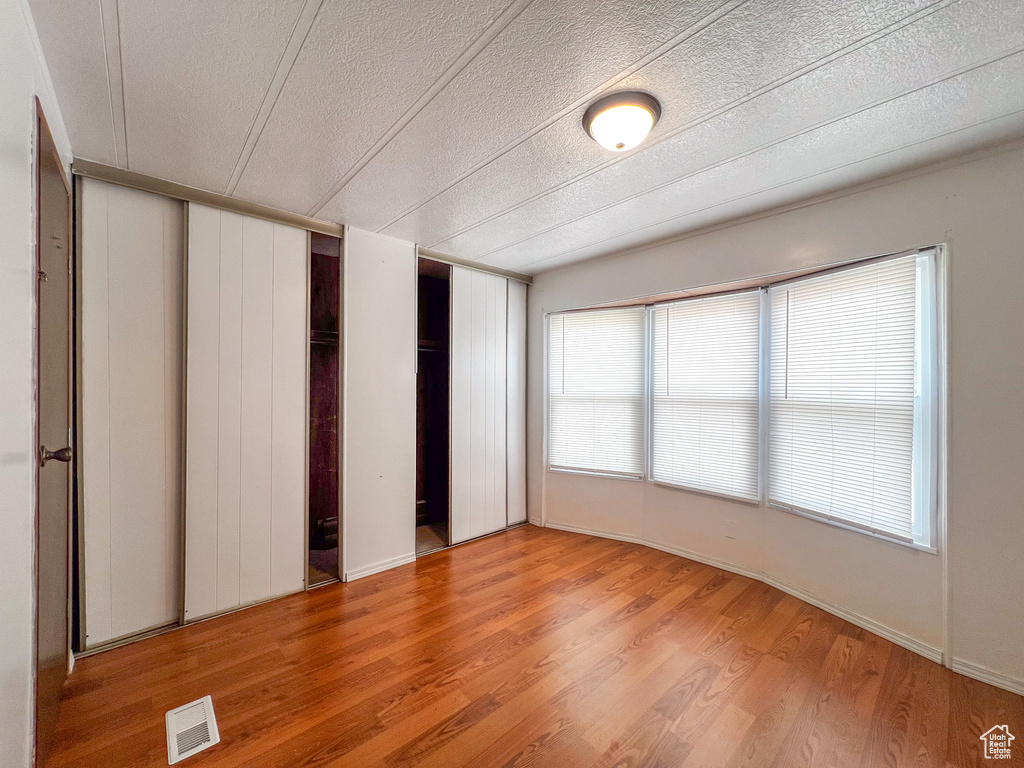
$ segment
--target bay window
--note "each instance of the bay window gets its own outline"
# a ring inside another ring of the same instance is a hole
[[[939,249],[931,248],[772,283],[761,288],[622,308],[587,310],[548,316],[548,461],[551,469],[625,476],[764,504],[915,546],[934,550],[940,454],[939,438],[942,407]]]

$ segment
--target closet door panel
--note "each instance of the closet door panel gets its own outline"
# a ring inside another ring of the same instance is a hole
[[[506,527],[506,413],[505,409],[506,391],[505,375],[506,361],[506,279],[465,268],[453,267],[452,276],[452,500],[453,542],[463,541]]]
[[[306,404],[308,399],[307,370],[308,341],[307,296],[308,235],[305,231],[279,224],[274,224],[273,299],[272,465],[271,594],[277,596],[302,589],[305,582],[305,553],[307,446],[308,422]]]
[[[162,316],[163,320],[164,434],[165,500],[163,522],[164,557],[163,566],[164,621],[177,623],[180,619],[182,597],[183,501],[183,447],[184,379],[185,363],[183,357],[184,340],[185,246],[185,204],[179,201],[160,199],[163,216],[163,291]]]
[[[182,252],[182,204],[167,198],[85,179],[82,200],[82,470],[84,510],[86,648],[176,621],[178,615],[180,575],[180,444]]]
[[[114,638],[172,621],[176,606],[168,605],[166,519],[163,509],[166,498],[163,430],[165,425],[163,353],[164,331],[160,310],[163,306],[163,211],[159,203],[133,190],[116,187],[110,190],[108,252],[112,268],[108,272],[108,294],[115,298],[108,311],[109,369],[120,373],[110,377],[110,461],[113,468],[110,487],[110,540],[111,574],[117,592],[112,600],[111,633]]]
[[[303,588],[304,581],[306,386],[306,295],[307,235],[304,231],[190,203],[189,230],[188,369],[186,543],[186,618],[190,620]]]
[[[484,434],[484,477],[485,491],[484,514],[477,518],[476,531],[478,535],[494,529],[493,525],[497,503],[497,479],[493,470],[495,464],[498,432],[497,427],[498,406],[495,389],[496,363],[499,352],[496,342],[497,314],[494,285],[489,275],[480,274],[483,279],[481,287],[484,298],[486,331],[483,352],[483,364],[484,388],[483,393],[485,429]]]
[[[487,339],[487,306],[486,295],[487,279],[485,274],[473,271],[472,276],[472,346],[469,353],[471,362],[471,383],[469,404],[471,409],[471,462],[470,473],[472,493],[470,515],[472,537],[481,535],[486,527],[484,520],[489,518],[487,491],[488,482],[487,419],[488,412],[486,399],[487,377],[486,357]]]
[[[471,402],[472,380],[472,270],[453,267],[451,277],[451,402],[450,419],[451,425],[450,442],[451,464],[451,543],[468,540],[473,537],[471,516],[472,504],[471,469],[472,463],[472,411]]]
[[[265,563],[271,562],[271,496],[272,492],[271,421],[263,416],[272,410],[273,346],[266,341],[273,336],[274,321],[273,284],[274,247],[272,223],[245,217],[242,228],[243,255],[241,281],[243,325],[241,339],[240,507],[245,513],[247,523],[239,530],[239,603],[246,604],[272,593],[270,572]]]
[[[491,314],[493,325],[488,347],[489,356],[488,361],[491,374],[488,386],[491,402],[491,410],[494,427],[491,439],[492,450],[488,470],[493,488],[493,501],[490,507],[490,517],[486,533],[507,527],[507,385],[506,379],[507,365],[507,279],[488,275],[492,299]]]
[[[220,268],[218,420],[217,573],[217,610],[225,610],[240,605],[239,559],[241,495],[241,349],[242,327],[242,216],[221,211],[220,238]]]
[[[190,203],[188,215],[187,328],[186,384],[186,469],[185,619],[191,619],[217,612],[218,558],[218,451],[220,298],[220,211]]]
[[[112,639],[111,622],[110,522],[110,439],[108,277],[108,185],[85,178],[82,203],[81,328],[82,354],[81,358],[83,411],[80,447],[84,514],[86,647]]]
[[[507,477],[508,524],[524,523],[527,519],[526,500],[526,308],[527,286],[519,281],[508,280],[507,347]]]

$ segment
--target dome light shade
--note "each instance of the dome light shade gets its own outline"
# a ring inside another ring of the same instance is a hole
[[[659,102],[652,96],[646,93],[635,91],[613,93],[596,101],[587,110],[583,119],[584,128],[591,137],[604,148],[616,152],[627,151],[637,146],[645,139],[660,117],[661,111]]]

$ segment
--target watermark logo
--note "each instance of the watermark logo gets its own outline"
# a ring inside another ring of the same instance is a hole
[[[1011,743],[1015,738],[1010,732],[1007,725],[998,725],[991,728],[979,737],[984,743],[984,757],[987,759],[992,759],[996,760],[1003,759],[1007,760],[1011,759]]]

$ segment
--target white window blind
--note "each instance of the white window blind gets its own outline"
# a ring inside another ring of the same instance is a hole
[[[770,389],[769,502],[907,541],[914,541],[915,389],[915,351],[918,255],[883,260],[770,288]],[[917,453],[930,450],[918,440]]]
[[[549,458],[552,468],[643,476],[644,468],[645,309],[632,308],[559,314],[550,316],[549,353]]]
[[[700,298],[655,306],[652,311],[653,353],[652,456],[651,479],[681,486],[756,500],[758,493],[760,292],[756,291]]]

